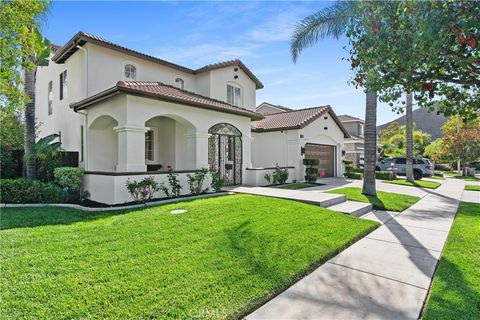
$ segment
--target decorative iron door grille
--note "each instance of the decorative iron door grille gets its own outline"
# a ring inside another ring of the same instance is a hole
[[[229,124],[221,123],[223,124],[218,124],[209,129],[210,136],[209,141],[208,153],[210,170],[218,172],[220,176],[224,181],[224,185],[234,185],[242,183],[242,145],[241,132],[233,126]]]

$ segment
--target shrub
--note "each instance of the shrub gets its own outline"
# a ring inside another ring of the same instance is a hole
[[[434,169],[437,170],[447,171],[451,171],[452,169],[451,165],[447,164],[439,164],[435,163]]]
[[[224,184],[224,180],[221,178],[219,173],[215,171],[212,171],[210,172],[211,176],[211,185],[212,189],[216,192],[220,192]]]
[[[364,173],[364,169],[360,168],[352,168],[351,172],[362,173],[362,174]]]
[[[359,179],[359,180],[363,178],[363,174],[362,173],[352,172],[345,172],[344,175],[346,178],[355,179]]]
[[[272,172],[272,176],[274,183],[283,184],[288,180],[289,173],[287,168],[283,169],[282,169],[277,165],[273,173]]]
[[[203,189],[203,183],[207,174],[208,174],[208,170],[206,168],[202,168],[202,169],[196,171],[193,175],[187,174],[187,178],[189,185],[190,193],[193,194],[199,194],[208,192],[208,188]]]
[[[307,166],[306,171],[305,180],[309,183],[315,183],[318,177],[318,171],[319,159],[303,159],[303,164]]]
[[[19,178],[21,179],[4,179],[0,180],[0,201],[3,203],[14,203],[18,204],[23,203],[60,203],[62,200],[62,189],[52,183],[43,182],[36,180]]]
[[[377,179],[388,180],[393,180],[397,177],[395,177],[395,173],[392,171],[376,171],[376,177]]]
[[[151,177],[146,177],[142,180],[138,182],[135,180],[131,182],[128,178],[126,182],[126,187],[128,191],[135,200],[137,202],[144,203],[152,199],[155,192],[160,190],[160,184],[154,180],[154,176],[149,176]]]
[[[344,159],[343,162],[346,166],[352,166],[353,164],[353,160],[350,160]]]
[[[168,180],[171,190],[171,194],[167,193],[166,192],[167,196],[178,197],[180,196],[180,194],[182,187],[180,183],[178,178],[178,174],[174,173],[172,168],[170,166],[169,168],[169,173],[167,174],[168,178]]]
[[[270,174],[269,173],[265,173],[264,178],[270,186],[271,183],[272,185],[272,178]]]
[[[64,193],[65,201],[76,201],[80,200],[81,196],[81,179],[83,175],[83,169],[74,167],[58,167],[54,169],[53,174],[55,179],[55,183],[61,187]]]

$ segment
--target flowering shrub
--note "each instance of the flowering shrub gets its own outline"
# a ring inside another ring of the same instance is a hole
[[[155,181],[153,176],[149,176],[138,182],[134,180],[134,181],[127,180],[126,185],[127,189],[133,198],[138,202],[144,203],[152,199],[155,192],[160,190],[162,185]]]
[[[203,183],[207,174],[208,174],[208,170],[206,168],[202,168],[202,169],[196,171],[193,175],[189,174],[187,174],[187,178],[189,185],[190,193],[193,194],[199,194],[208,192],[208,188],[203,189]]]
[[[215,192],[220,192],[224,184],[224,180],[221,178],[219,173],[215,171],[210,171],[211,179],[212,177],[211,184],[212,190],[213,188]]]
[[[272,174],[273,180],[274,183],[283,184],[288,180],[289,173],[287,168],[283,169],[280,168],[277,163],[275,170]]]
[[[175,197],[179,197],[182,187],[180,183],[178,178],[178,174],[174,173],[173,171],[173,167],[169,166],[167,166],[167,170],[169,171],[167,175],[168,177],[168,181],[171,188],[171,194],[166,192],[165,192],[165,188],[163,189],[166,194],[170,197],[170,196]]]

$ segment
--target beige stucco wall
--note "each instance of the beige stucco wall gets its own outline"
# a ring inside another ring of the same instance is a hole
[[[254,111],[256,108],[256,88],[255,84],[242,69],[236,66],[231,66],[224,68],[210,71],[210,97],[227,102],[227,84],[231,84],[240,87],[242,90],[242,103],[241,107]],[[233,71],[238,68],[237,72]],[[237,79],[233,78],[237,75]]]

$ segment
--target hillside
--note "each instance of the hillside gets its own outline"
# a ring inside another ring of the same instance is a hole
[[[442,136],[441,128],[447,119],[447,118],[442,115],[437,115],[436,112],[430,112],[425,108],[419,108],[413,111],[413,120],[416,125],[416,128],[428,133],[432,136],[432,141]],[[384,128],[393,122],[397,122],[404,126],[405,122],[405,115],[404,115],[392,121],[377,127],[378,131],[382,130]]]

